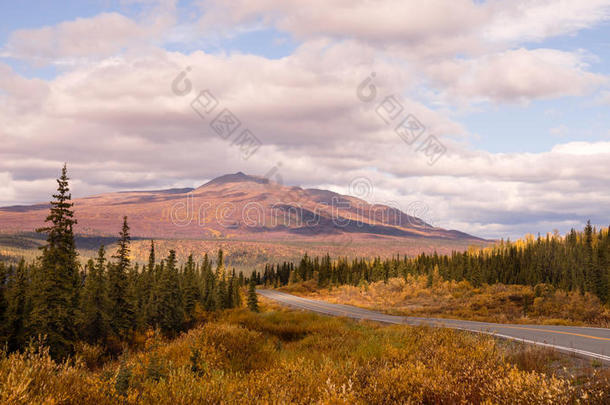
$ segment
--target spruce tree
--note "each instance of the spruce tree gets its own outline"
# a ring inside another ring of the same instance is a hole
[[[223,250],[219,248],[218,255],[216,273],[216,279],[219,281],[225,277],[224,258]]]
[[[17,350],[25,345],[27,338],[25,327],[26,323],[26,307],[28,280],[28,269],[23,258],[7,282],[6,291],[6,298],[7,306],[4,324],[8,327],[7,342],[9,351]]]
[[[3,262],[0,262],[0,345],[4,346],[7,342],[9,338],[11,332],[10,327],[7,323],[7,314],[6,314],[8,305],[7,304],[7,279],[9,275],[9,272]]]
[[[190,318],[194,313],[195,306],[200,298],[200,293],[197,276],[192,254],[190,254],[184,269],[183,278],[183,288],[182,286],[185,315]]]
[[[240,285],[237,277],[236,276],[235,269],[233,269],[229,283],[230,304],[230,308],[236,308],[241,307]]]
[[[155,265],[155,249],[154,240],[151,240],[151,244],[150,248],[148,264],[147,268],[149,272],[150,272],[154,271]]]
[[[211,270],[210,266],[204,267],[204,276],[205,282],[202,300],[204,309],[207,311],[214,311],[220,308],[217,291],[217,282],[216,278],[214,274]]]
[[[596,292],[595,268],[593,248],[593,231],[592,226],[589,219],[585,228],[584,233],[584,245],[585,265],[584,269],[585,285],[587,291],[592,292]]]
[[[124,217],[123,224],[118,243],[118,248],[117,252],[113,257],[117,261],[108,265],[108,295],[110,303],[110,325],[114,333],[121,338],[126,338],[133,326],[134,316],[131,300],[128,294],[128,273],[130,266],[130,240],[129,227],[127,221],[127,217]]]
[[[74,225],[78,222],[74,218],[73,205],[70,195],[66,164],[64,166],[58,182],[57,193],[53,195],[54,200],[50,204],[50,212],[46,220],[50,225],[36,231],[48,234],[46,243],[42,250],[42,254],[39,259],[40,265],[33,276],[30,292],[31,308],[27,329],[30,336],[46,335],[46,342],[49,346],[51,355],[55,358],[63,358],[72,353],[75,336],[75,330],[76,310],[78,303],[79,268],[73,230]]]
[[[166,335],[172,336],[176,334],[180,331],[184,321],[184,310],[180,288],[178,271],[176,267],[176,251],[170,250],[166,265],[160,277],[158,284],[158,306],[159,326]]]
[[[219,309],[224,309],[228,308],[228,298],[227,283],[225,278],[223,274],[222,278],[219,279],[217,283],[217,290],[216,295],[219,307]]]
[[[248,307],[251,311],[255,312],[259,312],[258,301],[258,299],[256,291],[256,286],[255,281],[253,277],[251,277],[248,293],[247,302]]]
[[[156,312],[155,306],[156,304],[156,291],[155,289],[158,277],[157,276],[157,270],[154,240],[151,240],[151,244],[149,254],[149,259],[143,279],[143,283],[142,288],[145,289],[144,294],[145,294],[142,312],[143,319],[141,320],[143,325],[155,326],[154,316]]]
[[[106,262],[104,245],[99,248],[97,257],[95,261],[91,260],[87,266],[87,272],[81,298],[79,322],[79,330],[82,338],[91,343],[103,341],[107,336],[109,331],[110,313],[109,315],[110,304],[107,287],[106,273]]]

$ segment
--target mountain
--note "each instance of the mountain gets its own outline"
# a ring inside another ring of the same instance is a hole
[[[469,240],[478,241],[482,240],[462,232],[434,227],[395,208],[379,204],[370,204],[360,199],[324,190],[285,186],[261,177],[252,176],[240,172],[216,178],[195,189],[188,188],[153,191],[141,191],[108,193],[74,200],[78,223],[75,230],[79,234],[104,236],[117,234],[123,217],[127,215],[133,236],[151,238],[200,239],[222,238],[246,240],[316,240],[334,235],[349,235],[354,238],[396,239],[407,238],[434,238],[465,241]],[[0,230],[7,232],[28,232],[41,226],[48,212],[48,203],[0,208]]]

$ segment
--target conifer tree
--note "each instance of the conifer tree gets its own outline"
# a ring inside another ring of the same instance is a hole
[[[28,321],[28,331],[31,336],[46,335],[46,342],[49,346],[51,355],[55,358],[63,358],[72,353],[75,336],[75,327],[76,311],[78,303],[79,268],[73,230],[74,226],[77,222],[74,216],[66,165],[64,165],[58,183],[57,193],[53,195],[54,200],[50,204],[50,212],[46,220],[50,225],[37,231],[47,234],[46,244],[42,249],[42,254],[40,258],[40,265],[35,271],[30,288],[30,299],[31,311]]]
[[[11,330],[7,322],[7,306],[8,308],[7,299],[7,279],[9,275],[9,272],[3,262],[0,262],[0,345],[5,345],[10,336]]]
[[[224,259],[223,250],[219,248],[218,255],[216,273],[215,275],[217,280],[219,281],[223,278],[225,277]]]
[[[9,351],[17,350],[26,344],[27,337],[25,328],[26,322],[26,308],[28,277],[28,269],[23,258],[21,259],[17,267],[7,282],[6,291],[6,299],[7,305],[4,323],[8,328],[7,341]]]
[[[191,317],[193,315],[196,304],[200,298],[200,293],[193,255],[190,254],[184,269],[183,280],[183,288],[182,286],[183,294],[184,309],[187,317]]]
[[[237,308],[241,307],[240,285],[235,273],[235,268],[232,271],[231,277],[229,281],[229,290],[231,298],[230,308]]]
[[[154,240],[151,240],[151,243],[147,268],[149,272],[150,272],[154,271],[156,258],[155,257],[155,249]]]
[[[115,334],[121,338],[126,338],[133,325],[134,315],[131,305],[131,300],[128,294],[128,273],[130,266],[130,240],[129,227],[127,221],[127,217],[124,217],[119,239],[117,252],[113,257],[117,261],[108,265],[108,295],[110,303],[110,325]]]
[[[144,286],[146,276],[147,275],[140,271],[139,262],[130,267],[128,271],[127,278],[128,282],[127,295],[128,304],[132,311],[131,321],[133,329],[142,329],[145,323],[145,303],[148,291]]]
[[[254,279],[255,278],[251,278],[249,286],[248,294],[247,299],[247,304],[249,309],[254,312],[259,312],[258,301],[258,299],[256,291],[256,285]]]
[[[204,267],[204,275],[205,283],[202,300],[203,304],[205,310],[209,311],[213,311],[219,308],[219,302],[217,292],[217,287],[216,278],[214,274],[211,270],[210,266],[206,266],[208,267]]]
[[[180,331],[184,320],[184,311],[178,273],[176,266],[176,251],[170,250],[166,265],[163,270],[158,283],[158,306],[159,326],[166,335],[174,335]]]
[[[586,290],[590,292],[596,292],[595,268],[593,246],[593,231],[592,226],[590,220],[588,220],[584,232],[584,239],[585,237],[584,245],[585,265],[584,269],[585,283]]]
[[[145,270],[142,280],[143,282],[141,288],[145,289],[144,294],[145,294],[142,312],[142,326],[147,325],[152,326],[156,325],[153,319],[155,311],[154,306],[156,303],[156,294],[157,272],[156,258],[154,241],[151,240],[148,263]]]
[[[228,299],[229,295],[227,289],[227,284],[226,279],[223,274],[223,277],[217,281],[217,290],[216,294],[219,307],[219,309],[225,309],[229,307]]]
[[[87,272],[81,298],[79,322],[78,321],[80,334],[85,340],[91,343],[102,341],[106,338],[109,331],[109,326],[110,316],[109,312],[110,304],[108,296],[106,277],[106,266],[105,249],[103,245],[99,248],[97,257],[95,261],[91,260],[87,266]]]

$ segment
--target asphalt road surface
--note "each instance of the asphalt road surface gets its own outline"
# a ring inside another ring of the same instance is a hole
[[[563,352],[575,354],[581,357],[596,359],[610,365],[610,329],[603,328],[537,325],[502,324],[461,320],[434,318],[407,317],[390,315],[346,305],[328,303],[323,301],[304,298],[272,290],[256,290],[262,296],[274,300],[291,307],[333,316],[340,316],[362,320],[368,320],[392,324],[427,325],[439,327],[444,327],[488,334],[504,338],[551,348]]]

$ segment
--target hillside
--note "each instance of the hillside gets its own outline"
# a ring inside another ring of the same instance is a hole
[[[349,235],[350,240],[378,240],[392,242],[417,239],[440,239],[449,242],[480,243],[484,241],[462,232],[434,227],[395,208],[379,204],[370,204],[360,199],[324,190],[284,186],[260,177],[250,176],[240,172],[219,177],[196,188],[108,193],[74,200],[76,217],[78,221],[75,231],[82,235],[111,236],[116,235],[123,216],[128,216],[133,237],[176,239],[222,239],[268,241],[318,241],[332,236]],[[41,203],[29,206],[17,206],[0,208],[0,229],[4,232],[29,232],[41,226],[48,212],[48,203]]]

